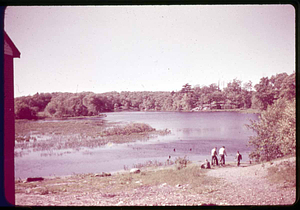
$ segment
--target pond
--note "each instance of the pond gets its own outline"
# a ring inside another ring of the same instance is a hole
[[[245,125],[250,123],[249,119],[258,120],[258,114],[247,114],[236,112],[115,112],[111,113],[106,113],[107,117],[105,119],[110,122],[134,122],[145,123],[157,129],[171,129],[171,134],[164,136],[157,136],[146,141],[138,141],[133,143],[115,144],[110,143],[102,147],[94,148],[83,148],[78,151],[60,150],[60,155],[42,155],[41,152],[31,152],[27,155],[20,157],[15,157],[15,179],[37,176],[54,176],[69,175],[83,173],[89,173],[112,172],[123,170],[125,168],[132,168],[133,164],[144,163],[150,160],[164,162],[171,156],[171,160],[175,161],[176,157],[182,157],[187,156],[188,159],[194,161],[203,161],[210,158],[210,152],[213,147],[218,147],[225,146],[228,155],[225,161],[233,161],[237,150],[243,155],[243,161],[248,161],[248,155],[251,150],[247,145],[250,136],[256,135],[252,131],[247,129]],[[90,118],[90,120],[94,120],[98,118]]]

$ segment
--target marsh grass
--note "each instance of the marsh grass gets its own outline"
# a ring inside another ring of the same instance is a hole
[[[165,135],[169,133],[169,130],[156,130],[148,125],[143,123],[134,123],[118,125],[121,123],[113,123],[102,120],[88,120],[80,119],[82,120],[54,121],[34,121],[16,120],[15,127],[15,139],[17,143],[15,147],[17,149],[32,149],[32,151],[58,150],[65,149],[73,149],[77,150],[84,147],[93,148],[102,146],[108,143],[122,143],[133,142],[139,140],[146,141],[154,135]],[[25,154],[24,152],[16,151],[15,156],[21,156]],[[46,155],[55,155],[53,153]]]
[[[81,134],[87,134],[90,136],[96,136],[98,132],[99,132],[108,127],[113,125],[112,123],[108,123],[103,120],[78,120],[62,121],[64,120],[58,121],[35,121],[15,120],[15,128],[16,136],[26,136],[34,134],[47,135],[68,135],[76,133]]]
[[[150,160],[148,161],[144,162],[146,163],[141,163],[133,164],[133,168],[137,168],[141,169],[139,168],[153,167],[157,167],[167,165],[167,160],[164,164],[164,162],[162,162],[155,160],[154,161]]]
[[[168,166],[175,165],[175,167],[178,171],[179,170],[183,168],[188,166],[186,165],[191,163],[192,162],[187,159],[187,156],[182,157],[177,157],[174,162],[170,159],[168,159],[164,162],[162,162],[157,160],[151,161],[153,160],[149,160],[144,163],[141,163],[133,164],[133,168],[140,168],[138,169],[145,168],[155,168],[164,166]],[[123,166],[124,170],[128,170],[129,169],[128,166]]]
[[[149,132],[155,131],[155,129],[148,125],[143,123],[132,123],[124,125],[121,126],[119,125],[105,130],[100,133],[100,136],[105,136],[122,135],[127,135],[140,133]]]

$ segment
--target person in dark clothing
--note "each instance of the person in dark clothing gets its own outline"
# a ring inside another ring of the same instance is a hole
[[[236,156],[237,162],[237,166],[240,166],[240,161],[242,160],[242,156],[239,152],[238,150]]]
[[[216,147],[212,149],[211,154],[212,162],[211,160],[211,165],[217,164],[216,165],[218,166],[217,149],[217,147]]]
[[[206,169],[210,169],[211,167],[210,163],[206,158],[205,161],[202,165],[201,163],[201,168]]]

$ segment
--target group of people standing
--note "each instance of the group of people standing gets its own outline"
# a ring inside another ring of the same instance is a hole
[[[219,165],[218,160],[218,158],[217,147],[216,147],[211,150],[211,159],[212,157],[211,165]],[[227,156],[226,149],[225,151],[225,146],[222,146],[219,150],[220,161],[220,165],[225,165],[225,156]],[[238,150],[236,156],[237,162],[237,166],[241,165],[240,164],[241,158],[242,160],[242,155],[241,155]]]
[[[217,147],[216,147],[211,150],[211,165],[210,163],[206,158],[205,161],[201,166],[201,168],[210,169],[211,167],[211,166],[215,165],[219,166],[218,159]],[[219,150],[220,161],[220,165],[223,166],[225,165],[225,156],[227,156],[226,149],[225,151],[225,146],[222,146]],[[237,161],[237,166],[240,166],[240,162],[242,159],[242,155],[241,155],[238,150],[235,158]]]

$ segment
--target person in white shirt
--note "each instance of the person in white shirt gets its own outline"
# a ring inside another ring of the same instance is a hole
[[[216,147],[212,149],[211,152],[212,161],[211,162],[212,164],[210,165],[214,165],[215,162],[217,166],[218,164],[217,151],[217,147]]]
[[[225,165],[225,156],[227,156],[225,149],[225,146],[222,146],[219,151],[220,159],[220,163],[221,165]]]

